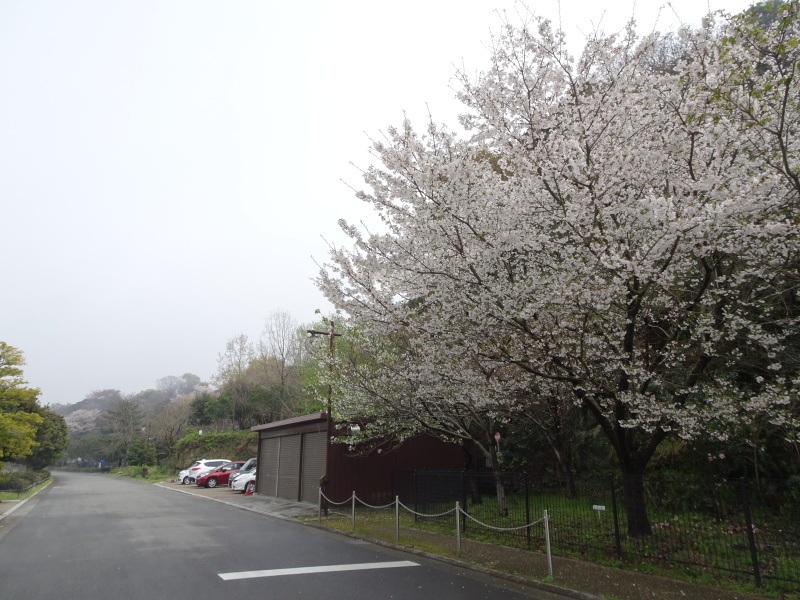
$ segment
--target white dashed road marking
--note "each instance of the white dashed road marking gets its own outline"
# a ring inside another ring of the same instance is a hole
[[[397,561],[391,562],[351,564],[279,569],[228,573],[222,573],[218,575],[224,580],[232,580],[265,577],[318,573],[323,573],[343,571],[396,568],[418,566],[420,564],[409,561]]]

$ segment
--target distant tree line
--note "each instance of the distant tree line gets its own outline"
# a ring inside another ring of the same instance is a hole
[[[321,405],[315,398],[315,364],[308,350],[306,327],[300,327],[286,311],[275,311],[266,320],[260,338],[254,342],[243,334],[233,336],[219,355],[217,371],[208,383],[193,373],[159,378],[156,387],[128,396],[115,389],[96,390],[75,405],[58,405],[54,408],[65,415],[70,428],[70,443],[66,457],[74,459],[101,458],[112,464],[153,464],[170,460],[179,441],[192,431],[219,432],[248,429],[252,426],[292,417],[320,409]]]

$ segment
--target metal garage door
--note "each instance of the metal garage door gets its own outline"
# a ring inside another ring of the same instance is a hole
[[[262,440],[261,447],[261,453],[258,460],[258,490],[260,494],[271,496],[276,496],[277,490],[279,459],[280,438],[271,438]]]
[[[326,454],[326,432],[316,432],[314,433],[307,433],[303,435],[302,466],[301,500],[316,504],[318,500],[319,479],[325,474]]]
[[[300,456],[301,434],[280,437],[280,460],[278,474],[277,496],[284,499],[295,500],[299,500],[300,482]]]

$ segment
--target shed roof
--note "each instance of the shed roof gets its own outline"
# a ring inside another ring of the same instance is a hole
[[[251,427],[251,431],[260,431],[305,423],[317,421],[327,421],[327,413],[321,412],[291,418]]]

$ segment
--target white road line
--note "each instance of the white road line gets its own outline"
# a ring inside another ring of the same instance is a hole
[[[252,578],[317,573],[322,573],[342,571],[350,571],[376,569],[396,568],[418,566],[420,564],[409,561],[396,561],[394,562],[366,563],[309,567],[276,569],[270,570],[224,573],[218,575],[224,580],[232,580]]]

